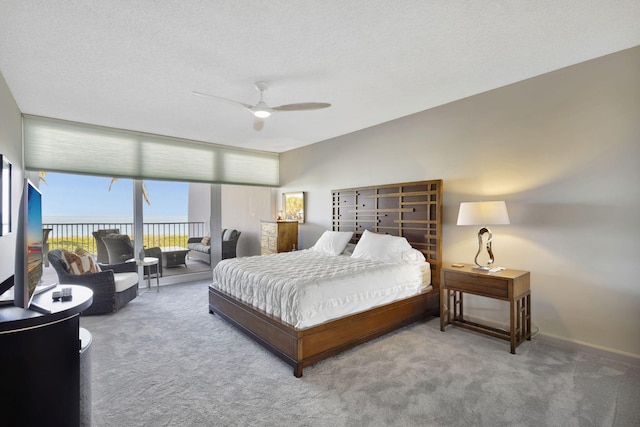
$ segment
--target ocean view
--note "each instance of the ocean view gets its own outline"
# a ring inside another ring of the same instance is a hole
[[[134,218],[131,216],[52,216],[43,215],[43,224],[84,224],[88,223],[95,224],[109,224],[132,223]],[[144,223],[168,223],[187,222],[189,219],[185,216],[148,216],[144,218]]]
[[[42,229],[48,230],[46,234],[52,247],[70,248],[83,247],[92,253],[96,253],[95,239],[93,233],[98,230],[105,229],[117,229],[120,234],[125,234],[132,237],[134,234],[132,217],[125,215],[97,216],[49,216],[43,215]],[[200,222],[188,224],[186,216],[150,216],[145,219],[143,226],[143,233],[144,245],[149,247],[158,246],[185,246],[189,235],[203,236],[204,223]]]

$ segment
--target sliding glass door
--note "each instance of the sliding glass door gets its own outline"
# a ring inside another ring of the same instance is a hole
[[[209,226],[210,210],[208,205],[190,204],[190,183],[181,182],[144,180],[140,182],[140,198],[142,209],[142,226],[143,244],[146,249],[159,250],[162,262],[162,277],[164,282],[173,282],[178,281],[176,276],[188,275],[196,273],[210,272],[211,268],[210,262],[205,262],[202,257],[192,257],[189,253],[189,239],[204,237]],[[199,212],[191,212],[196,206]],[[208,184],[203,185],[208,188]]]
[[[102,238],[109,234],[126,234],[132,242],[131,257],[139,257],[140,248],[144,247],[148,255],[157,256],[162,264],[161,284],[174,283],[204,277],[211,273],[211,264],[201,259],[192,259],[188,253],[189,237],[203,237],[208,234],[210,217],[210,204],[190,201],[190,197],[195,197],[208,191],[210,185],[160,181],[147,181],[55,173],[40,173],[40,188],[43,194],[43,233],[46,248],[73,251],[80,247],[91,253],[102,263],[109,263],[109,255]],[[193,193],[193,184],[205,191]]]

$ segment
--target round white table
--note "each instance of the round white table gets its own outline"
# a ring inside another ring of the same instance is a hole
[[[155,257],[144,257],[144,259],[135,259],[136,264],[137,266],[148,267],[155,265],[157,266],[159,262],[159,259]],[[155,275],[156,275],[157,288],[157,292],[159,292],[159,268],[156,267]],[[147,275],[147,280],[148,288],[150,288],[151,273],[151,269],[149,269],[149,273]],[[143,274],[144,276],[144,271]]]

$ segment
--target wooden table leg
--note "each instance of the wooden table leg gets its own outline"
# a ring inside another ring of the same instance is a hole
[[[518,304],[511,298],[510,305],[510,350],[511,354],[515,354],[516,342],[516,325],[515,325],[517,306]]]
[[[445,317],[448,315],[448,290],[440,288],[440,330],[444,332],[446,323]],[[444,303],[447,302],[447,304]]]
[[[526,339],[530,341],[531,339],[531,295],[530,293],[526,295]]]

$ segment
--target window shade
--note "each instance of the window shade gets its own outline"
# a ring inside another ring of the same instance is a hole
[[[252,185],[277,187],[279,183],[279,154],[249,150],[189,140],[97,126],[36,116],[24,115],[23,120],[25,169],[36,171],[64,172],[126,178]]]

